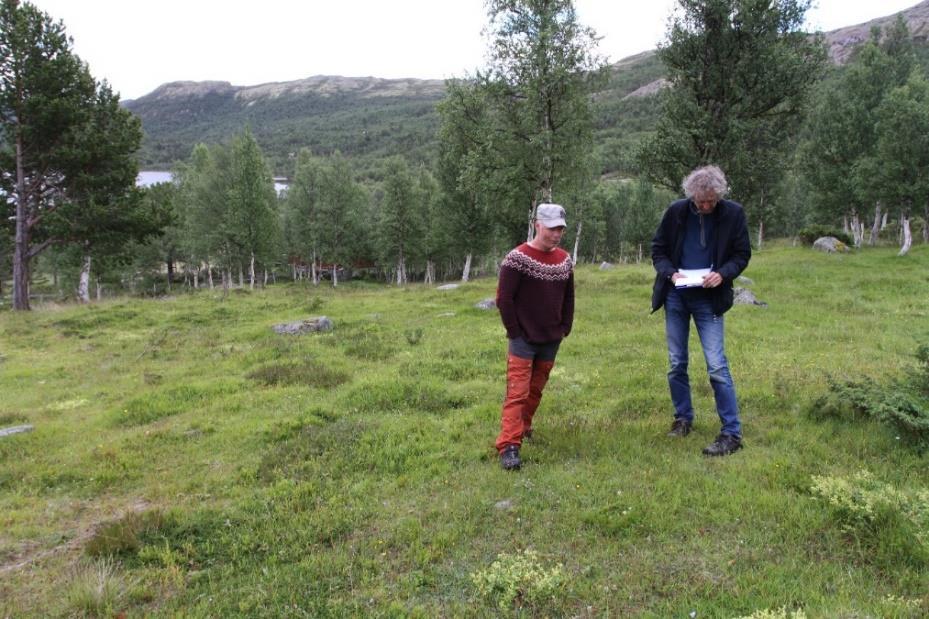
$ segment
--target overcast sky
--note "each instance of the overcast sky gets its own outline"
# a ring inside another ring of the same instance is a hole
[[[486,43],[480,33],[486,21],[483,0],[161,0],[152,3],[133,0],[32,0],[35,5],[64,22],[77,54],[88,63],[95,79],[106,79],[125,100],[140,97],[166,82],[182,80],[222,80],[239,86],[294,80],[316,75],[435,78],[459,77],[483,65]],[[673,0],[576,0],[580,21],[601,35],[600,53],[613,61],[656,47],[665,31]],[[809,29],[831,30],[888,15],[917,4],[917,0],[813,0],[818,6],[808,13]]]

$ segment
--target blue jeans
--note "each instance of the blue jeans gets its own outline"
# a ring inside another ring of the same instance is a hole
[[[681,291],[673,289],[669,292],[665,305],[665,317],[670,366],[668,379],[672,401],[675,409],[675,417],[692,422],[694,416],[688,372],[688,342],[691,316],[697,329],[704,355],[719,417],[722,425],[722,433],[741,438],[741,429],[734,385],[724,351],[724,318],[713,314],[711,301],[708,294],[700,289]]]

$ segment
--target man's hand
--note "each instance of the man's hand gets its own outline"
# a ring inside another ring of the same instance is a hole
[[[678,278],[683,276],[684,275],[679,272],[674,272],[670,278],[670,279],[672,283],[675,283]]]
[[[713,288],[719,286],[723,282],[723,278],[719,273],[715,272],[711,272],[703,277],[703,288]]]

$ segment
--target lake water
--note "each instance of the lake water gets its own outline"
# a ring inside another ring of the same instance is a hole
[[[135,184],[140,187],[147,187],[159,183],[170,182],[172,179],[172,173],[168,171],[157,171],[148,170],[144,171],[140,171]],[[285,178],[275,178],[274,182],[275,190],[279,196],[290,184]]]

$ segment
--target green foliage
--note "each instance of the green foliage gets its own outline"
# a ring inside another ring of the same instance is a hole
[[[886,174],[899,176],[906,172],[906,163],[890,152],[909,152],[920,138],[919,124],[903,134],[885,135],[885,150],[890,159],[883,161],[878,149],[882,130],[878,119],[883,115],[883,131],[888,131],[901,116],[886,107],[879,117],[878,111],[890,91],[905,84],[915,63],[912,46],[902,44],[901,37],[906,36],[906,24],[897,21],[882,44],[878,43],[880,32],[872,32],[872,39],[857,51],[851,63],[835,77],[822,83],[807,121],[803,139],[799,148],[802,173],[808,180],[812,205],[820,221],[836,223],[841,216],[871,212],[876,201],[886,202],[900,193]],[[886,143],[888,139],[899,140],[899,144]],[[901,94],[905,100],[916,93]]]
[[[926,368],[926,344],[918,346],[916,356],[921,365],[915,371],[911,370],[907,377],[882,384],[874,380],[860,380],[856,381],[830,379],[829,392],[819,398],[812,404],[810,411],[814,416],[850,419],[859,416],[873,419],[890,427],[922,450],[929,444],[929,372]]]
[[[679,11],[671,18],[666,44],[658,51],[672,85],[661,97],[662,113],[655,135],[645,142],[639,156],[641,172],[675,192],[685,175],[700,164],[719,164],[730,180],[735,198],[752,206],[747,210],[753,223],[769,220],[772,198],[785,171],[788,149],[799,128],[809,90],[820,79],[826,55],[820,40],[801,31],[810,0],[780,0],[773,2],[754,0],[678,0]]]
[[[29,3],[5,2],[0,7],[0,72],[5,77],[0,84],[0,187],[5,196],[4,221],[13,221],[16,237],[26,241],[14,246],[13,308],[28,311],[31,261],[52,244],[74,243],[90,253],[92,246],[98,254],[115,254],[128,240],[150,234],[135,208],[134,181],[138,171],[135,153],[142,138],[140,123],[133,115],[119,106],[119,99],[105,82],[98,84],[80,58],[74,54],[63,24]]]
[[[740,617],[737,619],[807,619],[807,616],[802,609],[792,610],[783,607],[776,609],[767,609],[755,611],[751,614]]]
[[[194,385],[183,385],[166,389],[158,388],[141,396],[133,398],[122,406],[112,411],[109,415],[111,425],[124,427],[148,424],[163,418],[183,413],[208,401],[213,397],[238,387],[220,383],[206,386]]]
[[[929,561],[929,490],[902,491],[880,481],[867,471],[860,471],[849,478],[826,476],[813,476],[811,489],[814,495],[828,504],[834,516],[845,532],[866,543],[875,545],[878,559],[899,559],[920,565]]]
[[[247,373],[247,378],[254,380],[268,386],[291,385],[325,388],[335,387],[350,380],[350,376],[342,371],[336,370],[312,360],[306,360],[302,363],[298,364],[287,363],[267,365]]]
[[[171,516],[158,509],[139,512],[133,511],[117,520],[103,524],[84,545],[84,552],[92,557],[110,557],[127,554],[134,553],[142,546],[144,536],[154,534],[163,528],[169,523]]]
[[[807,245],[811,245],[819,238],[829,236],[833,237],[844,243],[848,246],[852,246],[852,240],[845,232],[830,227],[826,225],[810,225],[798,231],[797,235],[802,242]]]
[[[79,565],[75,570],[64,594],[69,616],[105,618],[120,614],[129,597],[128,593],[132,583],[114,560],[105,559]]]
[[[524,610],[534,613],[543,613],[547,607],[559,597],[566,585],[566,577],[563,567],[560,563],[548,568],[541,561],[537,552],[531,549],[526,549],[520,554],[501,553],[487,569],[476,572],[472,575],[472,581],[479,595],[503,613]]]

